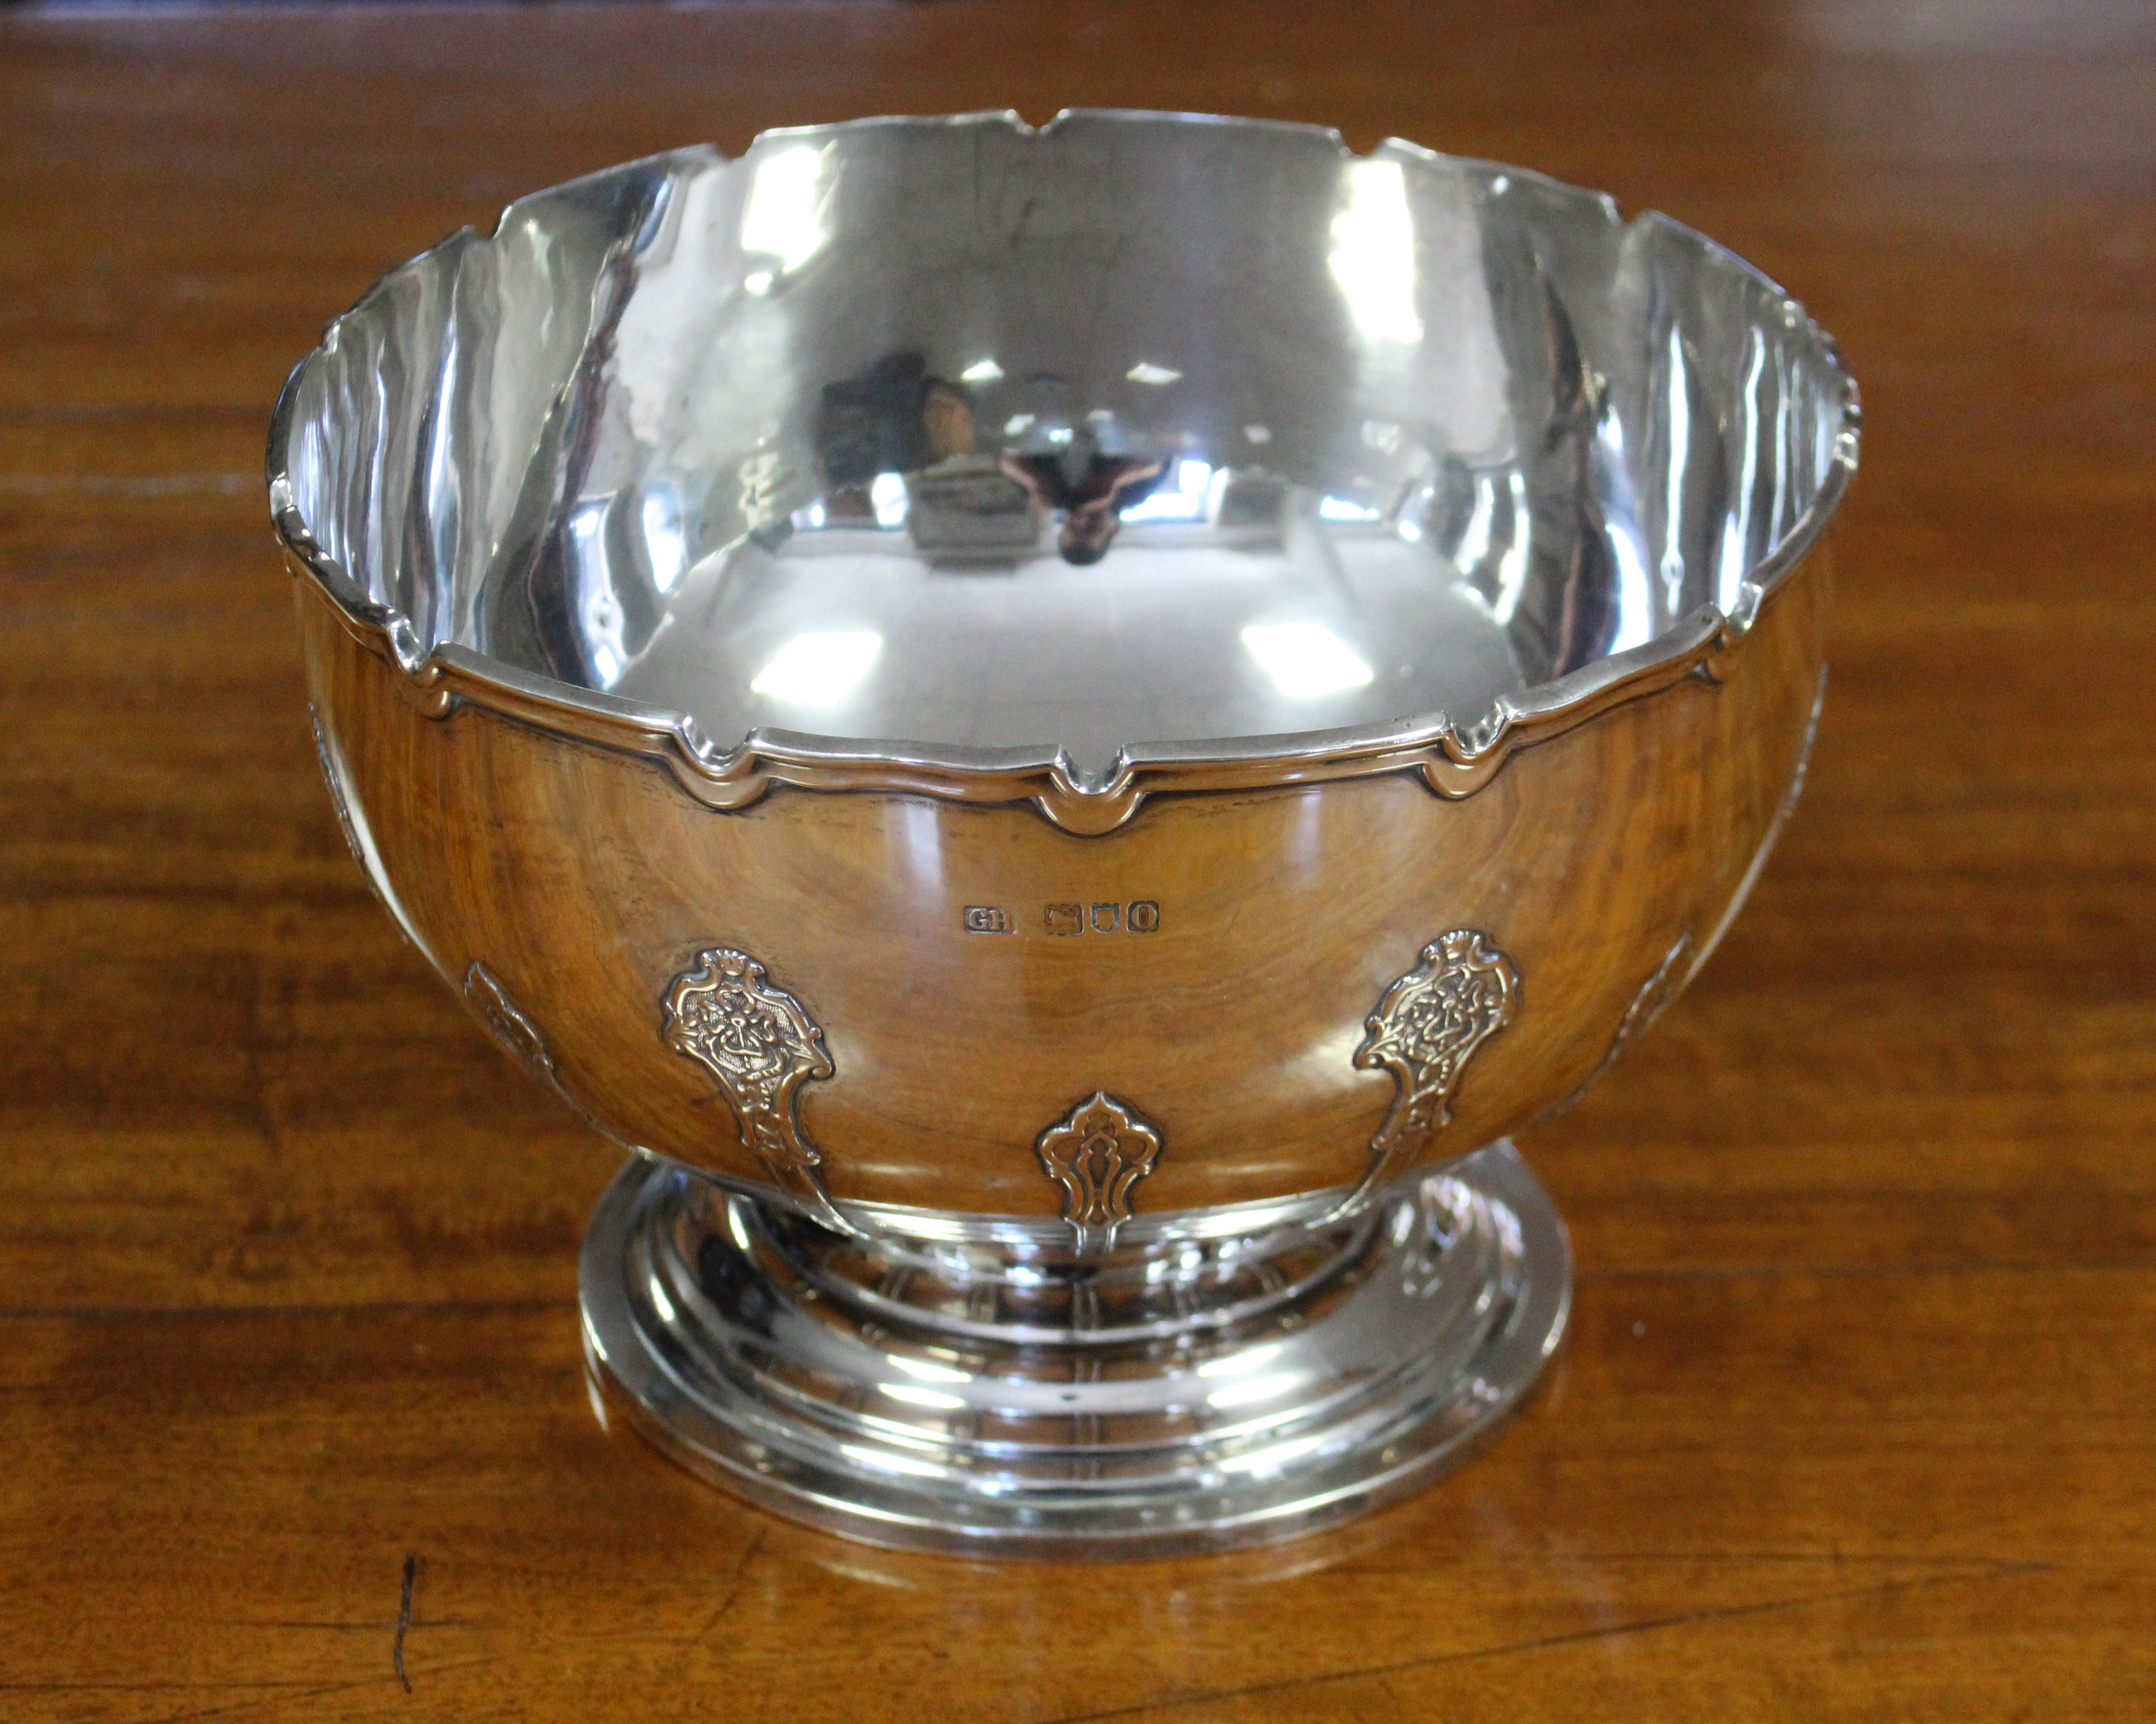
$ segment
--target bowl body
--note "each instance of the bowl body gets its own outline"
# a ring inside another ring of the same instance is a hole
[[[1686,229],[1531,175],[1391,144],[1361,159],[1312,127],[1091,113],[1032,132],[1009,116],[864,123],[765,136],[738,162],[690,149],[539,194],[386,278],[293,375],[271,439],[272,504],[291,559],[321,754],[359,860],[406,934],[526,1066],[615,1140],[870,1227],[882,1210],[1036,1218],[1103,1245],[1130,1218],[1329,1191],[1476,1149],[1564,1103],[1691,977],[1735,910],[1799,783],[1820,686],[1825,523],[1856,461],[1856,395],[1825,337],[1773,284]]]
[[[355,853],[397,922],[512,1056],[633,1156],[598,1206],[579,1273],[594,1386],[689,1468],[770,1506],[858,1538],[942,1550],[1098,1555],[1218,1548],[1312,1530],[1384,1501],[1459,1461],[1523,1400],[1564,1330],[1571,1259],[1558,1216],[1503,1135],[1576,1096],[1686,984],[1736,913],[1799,789],[1819,705],[1826,567],[1815,543],[1856,461],[1856,400],[1825,337],[1778,288],[1692,233],[1529,174],[1390,144],[1361,159],[1316,129],[1169,116],[1070,114],[1036,134],[1006,115],[866,123],[765,136],[738,162],[689,149],[539,194],[388,276],[293,373],[270,436],[272,509],[292,564],[320,755]]]

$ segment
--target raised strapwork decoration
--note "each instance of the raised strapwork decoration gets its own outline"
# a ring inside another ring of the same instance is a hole
[[[1646,978],[1629,1003],[1599,1064],[1553,1111],[1560,1113],[1569,1109],[1611,1068],[1631,1042],[1647,1030],[1681,992],[1697,965],[1691,961],[1695,944],[1690,930],[1683,930],[1670,947],[1654,971]]]
[[[802,1134],[797,1117],[798,1091],[808,1081],[831,1078],[835,1068],[819,1027],[796,997],[768,982],[764,965],[739,949],[719,945],[699,952],[696,967],[674,978],[664,1001],[663,1038],[675,1052],[703,1065],[714,1075],[737,1120],[743,1142],[762,1161],[772,1179],[825,1226],[851,1235],[860,1231],[841,1215],[826,1191],[820,1172],[821,1154]]]
[[[467,967],[461,992],[466,1005],[501,1047],[534,1078],[544,1084],[586,1124],[606,1136],[613,1136],[565,1086],[547,1042],[531,1016],[517,1004],[501,980],[484,961],[475,960]]]
[[[1469,1061],[1481,1045],[1512,1020],[1519,1003],[1520,981],[1511,960],[1476,929],[1450,930],[1423,948],[1418,967],[1393,981],[1366,1023],[1366,1036],[1353,1058],[1357,1068],[1389,1070],[1397,1085],[1392,1107],[1370,1145],[1371,1163],[1364,1178],[1336,1213],[1344,1215],[1361,1207],[1376,1188],[1422,1154],[1432,1136],[1450,1121],[1450,1103]]]
[[[553,1058],[540,1031],[511,997],[503,985],[485,963],[475,960],[467,970],[462,991],[465,1002],[497,1042],[533,1078],[559,1093],[561,1088]]]
[[[1034,1146],[1043,1169],[1063,1190],[1062,1218],[1072,1227],[1080,1256],[1101,1255],[1111,1248],[1119,1227],[1132,1217],[1132,1191],[1152,1170],[1163,1146],[1160,1134],[1126,1104],[1098,1090],[1040,1135]]]
[[[317,709],[310,702],[309,713],[318,764],[328,790],[341,829],[353,858],[377,897],[382,895],[358,833]]]

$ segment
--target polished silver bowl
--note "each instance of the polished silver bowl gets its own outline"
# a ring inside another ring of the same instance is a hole
[[[1155,114],[1071,113],[1035,131],[1007,114],[871,121],[766,135],[737,161],[696,147],[529,197],[384,277],[292,374],[271,430],[271,506],[293,568],[320,754],[355,852],[398,924],[516,1058],[631,1156],[593,1222],[581,1274],[594,1382],[686,1464],[780,1510],[869,1539],[950,1549],[1093,1553],[1229,1545],[1323,1525],[1432,1477],[1516,1407],[1561,1335],[1570,1279],[1563,1228],[1505,1135],[1574,1097],[1697,972],[1740,904],[1799,785],[1821,687],[1822,533],[1856,461],[1856,396],[1825,336],[1777,286],[1690,229],[1530,173],[1389,143],[1360,158],[1319,128]]]

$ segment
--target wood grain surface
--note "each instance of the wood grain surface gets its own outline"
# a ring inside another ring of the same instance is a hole
[[[2147,1719],[2156,1712],[2156,16],[2145,5],[1896,0],[1633,7],[942,0],[942,3],[0,18],[0,1716],[28,1719]],[[614,1159],[488,1046],[367,894],[313,766],[287,583],[270,546],[259,475],[266,413],[286,367],[377,271],[520,192],[665,146],[862,113],[1085,103],[1271,114],[1532,165],[1690,221],[1788,281],[1840,339],[1867,395],[1866,462],[1840,533],[1832,683],[1807,796],[1748,909],[1697,987],[1579,1109],[1523,1145],[1572,1223],[1581,1268],[1575,1332],[1547,1391],[1488,1454],[1414,1501],[1338,1533],[1241,1557],[1098,1567],[992,1566],[877,1554],[761,1517],[599,1427],[585,1397],[572,1298],[578,1230]]]

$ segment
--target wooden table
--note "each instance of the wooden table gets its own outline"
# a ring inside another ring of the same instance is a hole
[[[2156,20],[2146,6],[1928,0],[1615,7],[944,2],[940,4],[0,20],[0,1713],[16,1719],[1075,1719],[2149,1718],[2156,1704]],[[1744,917],[1697,988],[1581,1108],[1525,1143],[1573,1226],[1581,1269],[1574,1334],[1546,1392],[1486,1456],[1410,1503],[1332,1536],[1231,1558],[1093,1567],[986,1565],[879,1554],[765,1519],[600,1428],[585,1397],[572,1289],[580,1224],[615,1160],[492,1051],[366,894],[317,777],[259,478],[264,417],[286,367],[377,271],[521,191],[672,143],[865,112],[1070,103],[1245,111],[1533,164],[1697,224],[1794,286],[1845,343],[1870,409],[1864,470],[1844,519],[1833,682],[1807,797]]]

